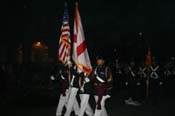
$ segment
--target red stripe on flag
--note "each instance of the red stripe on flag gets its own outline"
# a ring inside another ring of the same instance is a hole
[[[81,55],[84,51],[85,51],[86,47],[85,41],[83,41],[77,48],[77,56]]]
[[[62,55],[66,46],[64,44],[64,47],[62,49],[60,55],[59,53],[59,57],[60,59]]]
[[[63,43],[61,42],[63,41],[61,41],[58,46],[58,53],[57,54],[59,58],[61,57],[60,54],[61,49],[60,48]]]
[[[68,21],[66,24],[63,24],[63,27],[68,26],[69,26],[69,25]]]
[[[66,52],[64,52],[63,61],[65,61],[66,56]]]
[[[90,73],[91,71],[91,69],[86,67],[83,67],[83,70],[86,72]]]
[[[62,44],[62,42],[61,40],[58,46],[59,49]]]
[[[69,34],[66,34],[62,35],[62,38],[67,37],[69,37]]]
[[[61,32],[69,32],[71,30],[69,29],[62,29]]]

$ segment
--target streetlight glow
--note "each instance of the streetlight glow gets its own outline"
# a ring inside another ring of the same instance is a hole
[[[41,42],[37,42],[35,45],[38,47],[41,46]]]

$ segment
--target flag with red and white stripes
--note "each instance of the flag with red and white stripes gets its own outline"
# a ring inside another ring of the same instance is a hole
[[[79,70],[79,72],[91,73],[92,69],[92,68],[90,60],[88,53],[86,44],[85,42],[85,38],[83,29],[80,15],[78,9],[78,3],[76,3],[75,11],[74,24],[74,32],[73,47],[73,51],[72,58],[74,62],[77,66]]]
[[[61,30],[60,41],[59,39],[58,53],[58,57],[60,61],[62,61],[63,64],[68,63],[66,62],[70,61],[71,44],[70,35],[70,31],[69,20],[67,7],[67,3],[65,3],[65,6],[63,20]]]

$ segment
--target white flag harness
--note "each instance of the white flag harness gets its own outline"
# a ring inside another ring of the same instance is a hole
[[[97,71],[97,67],[94,72],[94,74],[95,74],[98,81],[102,83],[105,83],[105,79],[104,81],[99,75],[98,77]],[[105,77],[107,77],[107,68],[105,68]]]
[[[141,73],[142,77],[146,77],[146,72],[145,74],[146,68],[146,67],[143,68],[139,67],[139,69]]]
[[[152,73],[151,72],[150,77],[154,79],[158,79],[159,77],[156,71],[158,70],[159,66],[156,66],[154,69],[151,65],[151,69]]]
[[[129,65],[129,69],[130,71],[132,76],[135,77],[136,76],[134,72],[132,70],[130,66]]]

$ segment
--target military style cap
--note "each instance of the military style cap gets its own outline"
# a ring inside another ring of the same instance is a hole
[[[104,60],[104,57],[102,55],[98,55],[96,58],[96,60],[101,60],[99,59]]]

